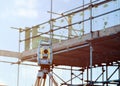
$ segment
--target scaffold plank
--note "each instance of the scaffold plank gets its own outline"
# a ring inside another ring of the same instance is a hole
[[[117,25],[112,27],[104,29],[103,29],[99,31],[95,31],[91,34],[93,34],[93,38],[90,37],[91,33],[88,33],[84,35],[80,38],[79,37],[67,40],[60,43],[53,44],[53,51],[54,55],[53,56],[53,63],[56,65],[64,65],[73,66],[84,67],[89,66],[90,55],[90,51],[89,42],[91,42],[93,47],[93,65],[102,65],[100,64],[105,63],[107,64],[111,62],[120,60],[120,41],[120,25]],[[24,51],[21,53],[9,51],[0,50],[0,56],[14,57],[18,58],[18,57],[23,61],[31,61],[36,62],[37,60],[37,49],[31,49],[33,50]],[[80,47],[83,46],[85,47]]]
[[[55,52],[70,48],[82,45],[87,43],[88,40],[93,40],[97,38],[99,38],[112,35],[117,33],[120,32],[120,25],[117,25],[109,28],[103,29],[102,30],[93,32],[93,38],[91,39],[90,35],[92,35],[90,33],[83,35],[80,39],[79,37],[77,38],[70,39],[62,42],[60,43],[53,44],[53,52]],[[22,54],[21,59],[30,58],[28,57],[35,56],[37,52],[37,49],[32,49],[34,50],[24,51]]]
[[[0,50],[0,56],[10,57],[19,58],[20,58],[21,54],[19,52],[15,52],[6,50]]]

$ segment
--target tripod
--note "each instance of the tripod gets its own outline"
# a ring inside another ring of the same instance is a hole
[[[55,80],[50,72],[50,67],[46,67],[48,68],[44,67],[46,68],[42,67],[41,70],[38,71],[37,80],[36,78],[35,86],[45,86],[46,80],[46,76],[48,75],[50,79],[54,84],[54,86],[58,86],[57,82]]]

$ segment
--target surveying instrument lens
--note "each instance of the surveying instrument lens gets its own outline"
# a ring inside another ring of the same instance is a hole
[[[47,48],[46,50],[45,48],[44,53],[47,54],[48,52]]]

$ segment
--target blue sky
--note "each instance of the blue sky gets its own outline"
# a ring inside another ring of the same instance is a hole
[[[18,31],[10,28],[11,27],[20,27],[24,28],[27,27],[31,27],[35,25],[39,24],[45,21],[49,20],[50,14],[46,11],[50,11],[50,0],[4,0],[0,0],[0,29],[1,27],[0,36],[0,50],[7,50],[14,51],[18,51]],[[0,82],[2,82],[7,84],[10,86],[16,86],[17,74],[17,65],[12,65],[4,63],[0,63]],[[32,86],[36,77],[37,69],[39,69],[35,67],[21,66],[20,69],[20,86]],[[60,13],[62,13],[63,12],[79,6],[82,4],[81,0],[53,0],[53,12]],[[16,61],[16,59],[8,58],[4,57],[0,57],[0,60],[15,61]],[[101,26],[99,23],[98,21],[98,25]],[[58,15],[54,15],[55,17]],[[112,19],[114,20],[114,16]],[[63,72],[59,73],[62,74]],[[114,7],[113,5],[112,9]],[[120,1],[119,3],[118,6],[120,3]],[[90,0],[86,0],[88,1]],[[120,16],[119,17],[120,19]]]
[[[45,21],[49,20],[49,13],[46,12],[49,11],[50,11],[50,0],[1,0],[0,3],[0,24],[1,28],[0,35],[0,50],[7,50],[14,51],[18,51],[18,31],[10,28],[11,27],[30,27],[34,25],[39,24]],[[6,83],[7,85],[12,86],[16,86],[17,82],[17,65],[13,65],[4,63],[0,63],[0,82]],[[33,83],[34,85],[34,81],[36,77],[37,70],[34,70],[36,69],[32,67],[22,66],[20,68],[20,86],[32,86]],[[54,8],[53,10],[58,13],[60,13],[64,11],[72,8],[75,7],[79,6],[80,4],[79,0],[54,0]],[[12,61],[16,61],[16,59],[9,58],[3,57],[1,55],[0,60]],[[73,3],[75,4],[72,4]]]

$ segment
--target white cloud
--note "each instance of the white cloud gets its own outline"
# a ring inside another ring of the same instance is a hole
[[[15,18],[15,17],[19,18],[18,17],[22,18],[21,17],[33,19],[34,18],[38,18],[39,17],[39,13],[37,5],[38,4],[38,0],[14,0],[13,2],[13,6],[11,7],[4,8],[4,10],[0,15],[0,19],[5,19],[13,17]]]
[[[70,0],[62,0],[66,3],[70,2]]]
[[[18,9],[16,13],[17,17],[18,16],[29,18],[37,18],[38,17],[38,13],[37,10],[33,9],[25,9],[21,8],[23,9]]]
[[[0,19],[6,19],[10,17],[12,13],[12,11],[8,11],[10,10],[6,8],[6,10],[5,8],[3,12],[1,12],[0,17]]]
[[[39,0],[15,0],[15,2],[16,6],[20,7],[31,8],[36,8],[37,4],[37,1]]]
[[[15,4],[16,10],[15,8],[16,12],[14,12],[14,15],[21,17],[32,18],[37,18],[38,16],[38,12],[37,8],[38,10],[37,5],[37,1],[39,0],[15,0]]]

